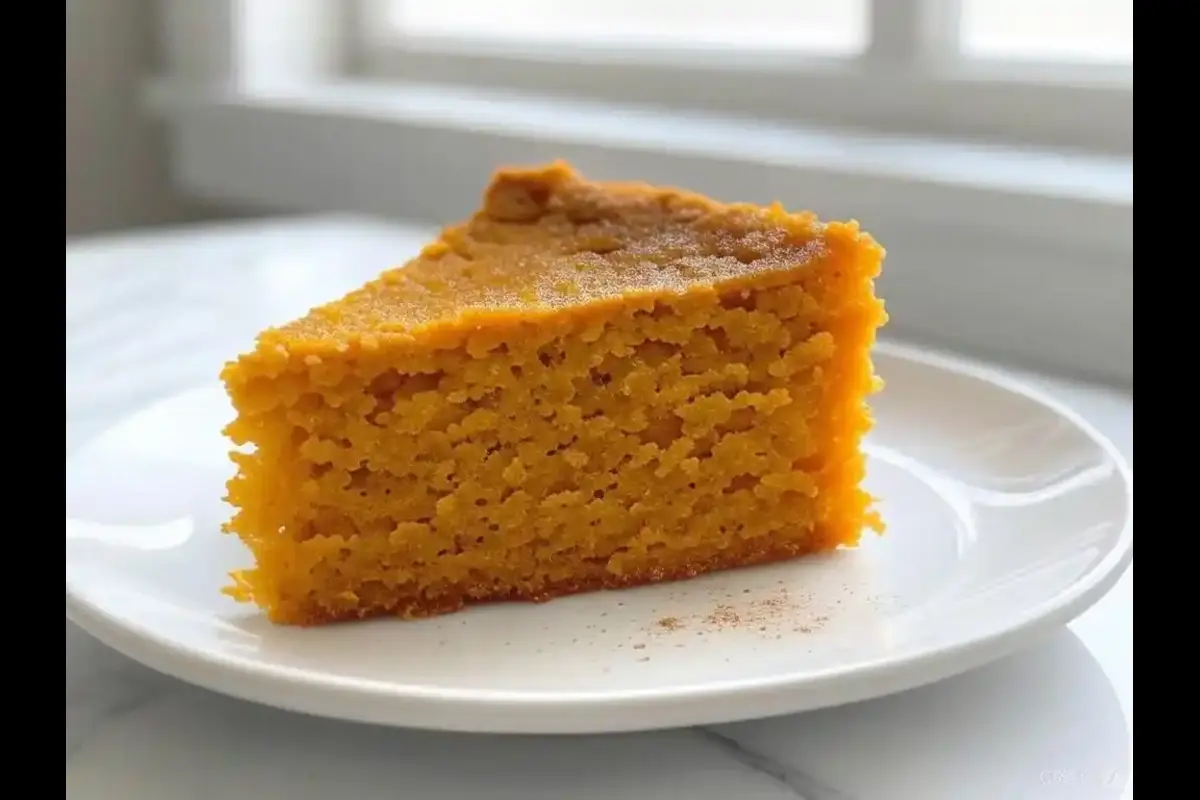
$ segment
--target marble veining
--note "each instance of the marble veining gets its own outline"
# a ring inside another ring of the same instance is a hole
[[[785,763],[780,762],[761,752],[747,748],[735,738],[708,727],[697,728],[698,733],[706,739],[719,745],[728,756],[752,769],[770,776],[797,796],[806,800],[856,800],[853,797],[832,787],[826,786],[811,776]]]
[[[698,729],[587,737],[500,737],[382,729],[296,715],[213,695],[136,665],[66,623],[66,786],[69,800],[321,798],[511,798],[755,800],[987,800],[1007,798],[1132,798],[1132,569],[1111,594],[1083,617],[1039,647],[935,686],[839,709]],[[153,400],[212,377],[213,365],[247,339],[263,316],[287,317],[369,276],[426,237],[428,229],[340,217],[320,217],[78,242],[67,247],[67,453],[109,425],[127,404]],[[1109,435],[1132,462],[1132,398],[1119,392],[1034,377]],[[246,285],[225,302],[227,317],[171,316],[153,299],[210,293],[215,282],[194,280],[195,270],[227,269]],[[197,356],[149,373],[137,368],[147,355],[184,344]],[[98,319],[118,297],[139,297],[142,314]],[[109,345],[129,328],[147,330],[146,340],[124,350]],[[114,335],[79,335],[84,327]]]

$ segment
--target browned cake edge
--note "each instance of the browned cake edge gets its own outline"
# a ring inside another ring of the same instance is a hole
[[[535,593],[511,591],[473,598],[461,590],[431,600],[425,597],[399,596],[391,608],[375,608],[366,612],[354,609],[339,613],[323,609],[314,609],[303,615],[271,616],[272,623],[307,627],[385,617],[399,617],[409,619],[432,617],[456,612],[466,607],[507,602],[541,603],[572,595],[607,590],[625,589],[687,580],[726,570],[771,564],[835,549],[843,543],[833,542],[801,547],[794,543],[769,542],[766,547],[750,547],[745,543],[725,551],[717,557],[692,562],[671,568],[656,567],[619,575],[608,572],[603,563],[595,563],[593,573],[552,583]],[[872,518],[868,518],[864,526],[875,528]],[[461,586],[456,589],[465,590],[471,587]]]

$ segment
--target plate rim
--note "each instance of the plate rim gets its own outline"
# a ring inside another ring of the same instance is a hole
[[[1020,649],[1023,643],[1066,625],[1104,597],[1130,568],[1133,558],[1133,470],[1112,441],[1071,407],[1041,390],[995,368],[907,344],[878,340],[872,353],[928,366],[985,383],[1038,404],[1074,425],[1113,461],[1125,487],[1127,513],[1115,546],[1092,568],[1060,592],[1014,616],[1002,627],[904,655],[879,657],[855,664],[753,678],[717,679],[670,688],[620,689],[601,693],[453,688],[351,677],[283,664],[258,662],[166,638],[116,617],[66,583],[66,618],[89,634],[132,660],[188,683],[256,703],[319,716],[378,724],[483,733],[601,733],[718,723],[819,709],[887,695],[952,677]],[[773,710],[752,714],[718,710],[718,706],[763,705],[765,700]],[[606,710],[607,723],[589,724],[590,714]],[[671,720],[660,723],[636,722],[658,717]]]

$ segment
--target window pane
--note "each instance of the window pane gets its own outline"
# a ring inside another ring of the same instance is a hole
[[[591,44],[614,46],[654,46],[729,45],[751,48],[793,49],[822,54],[851,54],[861,52],[866,41],[868,0],[609,0],[599,3],[570,0],[398,0],[391,5],[390,21],[403,34],[497,39],[501,41],[528,41]]]
[[[1029,60],[1055,60],[1109,63],[1133,63],[1133,0],[963,0],[963,18],[962,41],[964,53],[971,56]]]

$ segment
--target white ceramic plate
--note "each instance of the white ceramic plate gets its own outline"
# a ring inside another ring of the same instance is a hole
[[[316,629],[279,628],[219,593],[229,570],[249,564],[240,542],[217,531],[228,510],[220,500],[230,467],[220,429],[232,413],[218,384],[206,384],[146,407],[128,408],[126,418],[79,450],[67,463],[66,602],[68,617],[118,650],[165,673],[242,698],[321,715],[396,725],[477,731],[562,733],[631,730],[747,719],[850,702],[933,682],[1005,655],[1081,614],[1113,585],[1132,560],[1132,482],[1128,468],[1111,444],[1070,411],[1001,379],[905,349],[881,345],[876,363],[888,386],[873,402],[879,424],[870,441],[870,488],[880,498],[889,533],[852,551],[764,568],[733,571],[684,583],[572,597],[540,605],[496,605],[420,622],[385,620]]]

